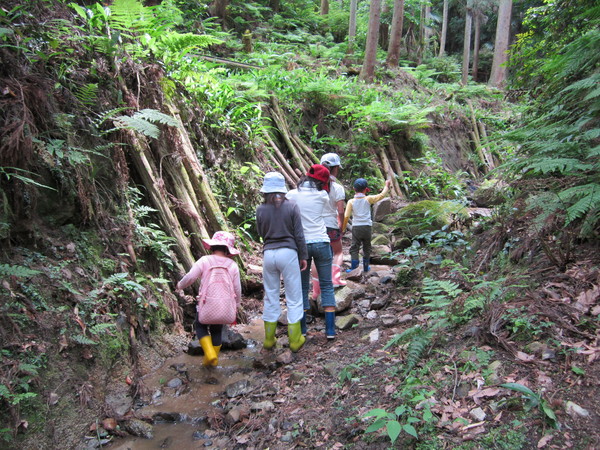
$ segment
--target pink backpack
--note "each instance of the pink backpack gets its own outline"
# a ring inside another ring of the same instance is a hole
[[[201,287],[198,299],[197,309],[198,315],[198,321],[203,324],[230,324],[235,322],[237,307],[232,279],[229,273],[228,269],[234,262],[230,260],[225,265],[220,265],[213,256],[209,256],[211,265],[206,275],[202,277]]]

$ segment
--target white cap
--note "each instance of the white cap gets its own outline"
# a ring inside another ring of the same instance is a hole
[[[327,153],[322,156],[320,162],[323,166],[324,165],[329,168],[331,167],[340,166],[338,167],[343,168],[342,166],[340,156],[335,153]]]

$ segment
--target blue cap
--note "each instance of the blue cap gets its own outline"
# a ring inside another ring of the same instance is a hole
[[[359,178],[355,180],[354,185],[353,185],[355,190],[360,191],[362,191],[367,188],[368,184],[367,180],[363,178]]]

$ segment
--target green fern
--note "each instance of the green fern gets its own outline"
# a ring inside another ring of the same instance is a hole
[[[42,272],[24,267],[25,266],[2,264],[0,264],[0,278],[4,278],[12,276],[19,278],[28,278],[36,275],[42,273]]]
[[[407,375],[417,364],[418,364],[428,348],[431,344],[435,333],[433,329],[429,329],[425,330],[419,327],[419,330],[410,342],[407,349],[407,353],[404,370]]]
[[[77,335],[72,336],[73,341],[82,345],[97,345],[97,342],[94,341],[82,335],[79,334]]]
[[[561,200],[566,203],[573,203],[567,210],[566,225],[584,216],[589,213],[593,213],[597,214],[600,206],[600,184],[596,183],[589,183],[589,184],[577,186],[565,190],[559,193],[558,195]]]
[[[93,105],[97,103],[98,85],[97,83],[89,83],[77,88],[74,93],[75,97],[82,103],[86,105]]]
[[[115,0],[110,7],[111,13],[109,17],[109,22],[112,28],[129,32],[134,30],[142,32],[146,31],[152,28],[152,24],[150,12],[142,3],[140,0]]]
[[[144,109],[137,112],[132,116],[119,116],[114,118],[113,122],[116,128],[121,129],[132,129],[145,135],[152,138],[158,138],[160,132],[158,127],[152,122],[157,122],[161,124],[172,126],[178,126],[179,122],[174,118],[158,111],[153,109]]]

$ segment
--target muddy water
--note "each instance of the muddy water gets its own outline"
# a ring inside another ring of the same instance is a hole
[[[210,448],[209,439],[196,438],[208,427],[203,419],[216,408],[211,404],[216,401],[228,385],[247,377],[247,373],[252,369],[253,360],[262,347],[261,343],[264,337],[263,323],[261,319],[255,319],[248,324],[233,327],[250,343],[247,349],[221,352],[219,356],[219,365],[215,368],[202,367],[202,357],[181,354],[166,360],[160,368],[144,377],[144,384],[151,393],[146,400],[148,404],[136,411],[136,417],[151,417],[158,413],[176,413],[182,416],[181,421],[174,423],[158,423],[153,426],[154,439],[146,439],[138,437],[115,440],[109,449],[122,450],[144,450],[164,448],[181,449]],[[177,377],[184,380],[184,385],[178,388],[166,388],[166,383]],[[183,373],[179,373],[171,366],[185,367],[189,380]]]

